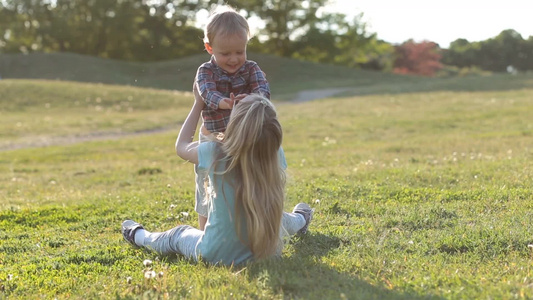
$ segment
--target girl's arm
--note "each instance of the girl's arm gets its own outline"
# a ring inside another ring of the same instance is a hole
[[[202,110],[205,104],[204,104],[203,100],[198,91],[196,83],[193,88],[193,91],[195,99],[193,106],[180,130],[179,134],[177,138],[175,146],[177,155],[183,159],[192,163],[198,164],[198,142],[193,142],[193,140],[196,130],[200,116]]]

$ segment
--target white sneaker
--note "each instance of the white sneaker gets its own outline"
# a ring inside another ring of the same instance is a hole
[[[302,215],[307,223],[296,233],[301,234],[306,234],[310,223],[311,222],[314,211],[308,204],[304,203],[299,203],[294,207],[293,212],[293,213],[297,213]]]

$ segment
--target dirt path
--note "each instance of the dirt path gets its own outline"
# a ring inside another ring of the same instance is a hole
[[[27,139],[30,141],[0,145],[0,152],[3,151],[15,150],[29,148],[35,148],[62,145],[67,145],[84,142],[95,141],[112,140],[127,137],[139,136],[164,132],[168,132],[174,130],[177,132],[177,127],[169,128],[171,127],[163,127],[165,128],[160,128],[135,132],[129,132],[125,133],[117,132],[98,132],[81,135],[52,137],[42,136]]]
[[[293,103],[299,103],[306,102],[314,100],[321,99],[329,97],[334,96],[345,91],[350,90],[350,88],[332,88],[330,89],[308,90],[299,92],[296,98],[291,101]]]
[[[177,128],[164,127],[166,128],[161,128],[130,133],[102,133],[100,132],[83,135],[56,137],[47,137],[45,136],[33,138],[26,142],[11,143],[2,145],[0,143],[0,152],[3,151],[15,150],[29,148],[35,148],[60,145],[67,145],[84,142],[93,141],[110,140],[122,138],[165,132],[176,130],[177,135]],[[321,99],[334,96],[351,88],[332,88],[330,89],[308,90],[299,92],[296,97],[289,103],[302,103],[314,100]]]

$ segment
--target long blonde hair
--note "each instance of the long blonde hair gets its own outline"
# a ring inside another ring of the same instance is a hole
[[[236,220],[241,220],[245,220],[248,245],[256,259],[265,258],[275,254],[278,246],[281,221],[284,201],[285,173],[280,164],[278,152],[281,146],[282,138],[282,129],[273,105],[269,100],[258,94],[252,94],[241,100],[232,110],[230,119],[220,146],[225,157],[221,160],[226,162],[225,174],[231,172],[234,177]],[[237,233],[242,240],[243,229],[240,222],[236,221],[236,227]]]

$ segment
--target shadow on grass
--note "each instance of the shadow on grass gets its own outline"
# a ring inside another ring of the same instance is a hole
[[[308,299],[444,299],[435,295],[419,295],[413,292],[392,290],[384,286],[378,286],[368,283],[354,275],[337,271],[334,264],[328,265],[320,260],[331,251],[341,246],[341,239],[315,233],[301,238],[294,239],[293,246],[295,250],[293,254],[280,260],[273,260],[250,265],[248,275],[250,280],[256,280],[260,284],[274,292],[282,292],[285,297]],[[343,261],[335,262],[340,265]]]

